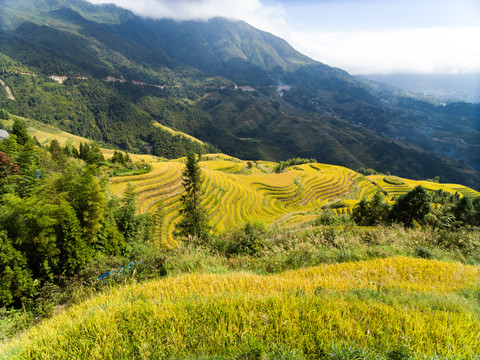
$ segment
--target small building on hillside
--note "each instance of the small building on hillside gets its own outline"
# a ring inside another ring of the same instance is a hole
[[[64,81],[68,79],[68,77],[66,76],[60,76],[52,75],[49,77],[52,81],[53,80],[61,84],[63,84]]]
[[[256,91],[256,89],[252,87],[247,85],[248,86],[240,86],[237,88],[245,92],[251,92]]]
[[[0,128],[0,141],[1,141],[9,137],[9,133],[5,130],[1,130]]]

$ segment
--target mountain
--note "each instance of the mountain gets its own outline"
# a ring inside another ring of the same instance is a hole
[[[15,95],[15,101],[9,100],[5,91],[0,87],[0,106],[11,113],[51,123],[71,132],[131,151],[155,152],[159,129],[153,125],[154,121],[199,138],[226,153],[242,158],[278,160],[294,157],[307,157],[352,168],[369,167],[411,178],[430,178],[440,176],[441,181],[455,182],[478,188],[480,177],[478,106],[464,103],[436,106],[401,91],[317,62],[297,52],[284,40],[254,28],[244,22],[218,18],[200,22],[144,19],[113,5],[96,5],[80,0],[0,0],[0,76]],[[61,84],[49,79],[51,75],[64,76]]]
[[[424,97],[430,101],[448,103],[460,101],[474,103],[480,103],[480,74],[416,74],[400,73],[398,74],[374,74],[364,75],[368,79],[384,83]]]

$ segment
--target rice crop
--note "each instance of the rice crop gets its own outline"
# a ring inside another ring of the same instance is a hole
[[[451,193],[458,192],[465,195],[480,195],[473,190],[457,185],[441,184],[403,179],[397,180],[397,184],[386,182],[383,175],[364,177],[349,169],[339,166],[320,164],[305,164],[292,167],[279,174],[268,172],[267,166],[273,167],[271,163],[265,162],[251,163],[247,167],[247,162],[221,154],[205,154],[201,163],[203,178],[203,189],[205,196],[202,204],[209,217],[210,224],[215,232],[222,232],[242,225],[248,222],[260,221],[268,224],[272,223],[284,226],[296,225],[313,220],[321,207],[341,200],[346,205],[332,210],[338,214],[350,214],[356,203],[362,198],[370,199],[377,190],[385,191],[388,202],[420,184],[431,190],[443,189]],[[171,247],[175,245],[173,231],[176,223],[180,218],[178,212],[181,206],[180,197],[183,190],[182,183],[183,159],[159,163],[154,157],[142,158],[153,166],[151,173],[135,176],[114,177],[110,180],[112,192],[121,195],[129,183],[133,185],[138,195],[138,204],[139,212],[158,212],[160,207],[163,213],[159,229],[159,243],[165,244]],[[254,166],[265,166],[265,173]],[[248,167],[255,168],[259,171],[250,171]]]
[[[336,358],[325,355],[339,344],[377,354],[379,359],[400,349],[411,359],[473,359],[480,351],[480,312],[477,300],[479,289],[480,272],[479,267],[431,260],[397,257],[393,258],[320,266],[291,271],[272,276],[262,276],[249,273],[213,274],[190,274],[116,288],[69,309],[31,329],[9,343],[0,346],[0,359],[55,359],[88,358],[94,359],[211,358],[218,356],[231,359],[248,358],[239,356],[252,349],[258,352],[258,358],[280,348],[301,354],[301,359]]]

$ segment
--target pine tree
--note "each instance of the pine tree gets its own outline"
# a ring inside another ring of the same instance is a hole
[[[180,236],[195,236],[201,239],[206,239],[208,236],[208,231],[209,229],[207,217],[205,212],[201,205],[203,194],[201,187],[202,178],[199,163],[201,159],[201,155],[197,156],[194,152],[189,152],[187,156],[186,166],[183,172],[183,185],[186,192],[181,196],[182,206],[180,212],[183,217],[176,226],[177,234]]]
[[[12,128],[12,133],[16,135],[18,144],[23,145],[24,145],[30,140],[30,136],[28,134],[24,122],[18,119],[15,119]]]
[[[139,225],[136,213],[137,208],[136,203],[136,194],[132,185],[129,185],[123,196],[122,201],[122,206],[118,210],[116,216],[116,220],[119,231],[122,233],[127,243],[133,243],[137,239],[139,230]]]
[[[65,165],[67,158],[67,156],[61,147],[58,141],[58,140],[55,139],[51,141],[48,149],[51,154],[52,158],[57,165],[58,167],[57,171],[58,170],[62,169]]]
[[[20,168],[24,173],[35,170],[34,164],[36,166],[39,156],[34,142],[31,138],[30,140],[26,142],[21,150],[17,153],[16,161],[20,167]],[[33,170],[32,169],[33,166]]]
[[[472,199],[468,196],[464,196],[456,204],[453,209],[453,213],[456,219],[465,225],[474,225],[476,221],[475,216],[476,213]]]

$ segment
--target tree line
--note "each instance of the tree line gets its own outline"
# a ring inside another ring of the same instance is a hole
[[[122,256],[128,258],[134,256],[134,248],[138,242],[152,242],[156,226],[153,215],[137,215],[136,195],[132,187],[127,188],[122,198],[110,196],[106,182],[111,166],[128,166],[131,161],[128,155],[116,152],[112,161],[105,161],[97,145],[84,143],[77,148],[70,144],[62,147],[55,139],[45,148],[39,147],[35,140],[29,136],[23,123],[16,119],[8,137],[0,142],[0,306],[27,307],[45,285],[58,283],[62,277],[72,277],[80,274],[90,261],[100,256]]]
[[[480,197],[473,198],[466,196],[460,197],[459,193],[451,194],[442,190],[431,193],[421,186],[418,186],[407,193],[399,197],[392,206],[388,204],[384,201],[384,195],[380,191],[375,194],[372,199],[368,201],[363,199],[356,205],[352,212],[352,218],[357,225],[365,226],[388,225],[394,223],[399,223],[407,227],[412,227],[430,224],[432,228],[453,229],[480,226]]]

